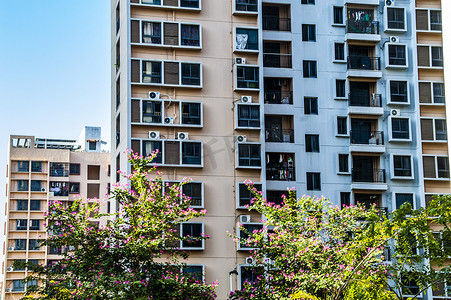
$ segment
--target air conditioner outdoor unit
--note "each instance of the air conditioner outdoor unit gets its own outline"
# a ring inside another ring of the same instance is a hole
[[[172,117],[165,117],[164,120],[164,124],[174,124],[174,118]]]
[[[187,132],[178,132],[177,135],[177,139],[182,140],[188,140],[189,137]]]
[[[160,137],[160,132],[158,131],[149,131],[148,135],[149,139],[159,139]]]
[[[390,114],[390,115],[395,116],[399,116],[400,114],[400,110],[398,109],[391,109]]]
[[[7,293],[9,293],[13,290],[10,288],[6,288],[5,291]]]
[[[14,247],[8,247],[8,251],[14,251]]]
[[[240,223],[248,223],[252,220],[251,219],[250,215],[240,215],[239,219]]]
[[[236,57],[235,60],[235,64],[237,65],[241,65],[246,64],[246,59],[241,57]]]
[[[241,102],[244,103],[252,103],[252,96],[241,96]]]
[[[399,36],[390,36],[390,38],[389,38],[391,43],[399,43],[400,41],[400,40]]]
[[[9,267],[5,270],[8,272],[10,272],[14,271],[14,268],[13,267]]]
[[[46,188],[41,188],[41,192],[46,192]]]
[[[148,94],[148,98],[157,100],[160,99],[160,93],[158,92],[150,91]]]
[[[386,6],[394,6],[395,4],[395,0],[386,0],[385,2]]]
[[[243,135],[240,135],[236,136],[236,141],[239,143],[243,143],[247,141],[247,136]]]
[[[255,260],[251,257],[246,257],[245,259],[245,263],[248,264],[252,264],[254,261]]]

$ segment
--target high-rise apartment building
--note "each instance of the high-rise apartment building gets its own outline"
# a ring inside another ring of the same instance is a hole
[[[190,265],[204,271],[206,282],[219,281],[218,297],[224,300],[229,289],[235,289],[252,276],[245,264],[249,249],[227,238],[227,231],[235,233],[237,221],[245,224],[250,229],[261,227],[260,217],[245,209],[251,198],[243,182],[249,178],[275,203],[288,187],[295,187],[298,193],[328,197],[337,205],[360,203],[374,204],[382,210],[390,211],[409,201],[416,208],[425,205],[425,193],[449,193],[449,176],[443,83],[440,0],[262,0],[112,0],[112,134],[116,139],[112,146],[112,164],[123,171],[130,171],[124,151],[128,148],[145,155],[156,149],[161,150],[156,162],[168,183],[190,177],[194,180],[183,191],[193,198],[193,206],[208,209],[205,217],[182,226],[181,235],[193,235],[204,231],[213,238],[191,250]],[[230,287],[229,270],[238,270],[238,276],[233,275]]]
[[[3,278],[2,299],[20,299],[27,287],[21,280],[29,275],[26,269],[13,268],[14,261],[25,261],[43,265],[50,264],[61,257],[62,252],[66,250],[58,247],[40,246],[38,240],[43,239],[52,232],[47,232],[43,213],[47,211],[49,202],[56,200],[61,201],[68,205],[77,197],[105,199],[110,185],[110,154],[102,150],[104,142],[101,141],[101,129],[97,127],[85,127],[78,140],[35,138],[34,136],[10,135],[7,175],[7,200],[5,204],[6,219],[5,226],[5,232],[6,236],[3,251],[5,258],[2,268]],[[106,213],[109,205],[103,205],[101,211]]]

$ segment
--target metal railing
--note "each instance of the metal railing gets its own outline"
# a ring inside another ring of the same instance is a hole
[[[377,145],[384,145],[384,132],[382,131],[372,131],[368,133],[361,132],[360,130],[351,130],[350,132],[351,140],[351,144],[356,144]]]
[[[348,19],[346,25],[346,33],[368,34],[379,34],[379,22],[374,20],[365,21],[361,20],[354,20]]]
[[[381,94],[370,94],[367,92],[352,91],[348,96],[349,102],[349,106],[371,107],[382,107]]]
[[[267,180],[282,181],[295,181],[295,168],[293,167],[289,167],[279,166],[277,167],[266,167],[266,176]]]
[[[291,91],[271,90],[265,90],[264,93],[264,100],[265,104],[293,104],[293,92]]]
[[[291,31],[291,18],[280,18],[276,16],[263,16],[262,19],[262,24],[263,30],[280,31]]]
[[[263,67],[282,68],[292,68],[292,55],[290,54],[269,53],[268,53],[264,53],[263,56]]]
[[[352,55],[347,57],[347,67],[349,71],[349,69],[360,70],[381,70],[381,66],[380,57],[360,56]]]
[[[376,183],[384,183],[386,182],[385,169],[352,169],[352,181],[355,182]]]
[[[294,143],[294,129],[284,129],[280,130],[276,129],[266,129],[266,137],[265,141],[267,142],[286,143]]]

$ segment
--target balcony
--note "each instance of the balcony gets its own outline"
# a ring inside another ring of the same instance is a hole
[[[380,131],[370,131],[367,127],[357,128],[352,127],[350,134],[351,139],[350,142],[350,152],[359,152],[380,153],[385,153],[384,138],[384,132]]]
[[[264,4],[263,7],[262,20],[262,24],[263,30],[274,31],[291,31],[290,5],[278,5],[274,4],[268,5]]]
[[[379,21],[374,19],[374,10],[372,9],[348,8],[348,19],[346,23],[346,41],[361,41],[372,42],[377,43],[381,41],[381,38],[379,30]]]
[[[348,114],[356,114],[379,115],[383,115],[383,111],[381,98],[381,94],[371,93],[368,91],[362,91],[360,90],[354,91],[352,89],[348,96],[349,101]]]
[[[361,77],[378,78],[382,77],[380,57],[362,56],[348,56],[347,61],[347,71],[348,69],[347,76],[350,77]]]
[[[294,157],[294,153],[267,153],[266,174],[266,179],[270,181],[295,181],[295,172]]]
[[[265,104],[293,104],[292,78],[264,78],[264,100]]]
[[[387,190],[386,178],[385,169],[358,169],[352,168],[352,183],[351,188],[354,190]]]
[[[291,43],[289,42],[271,42],[263,41],[263,66],[270,68],[292,68],[292,64]]]
[[[266,115],[265,118],[265,141],[275,143],[294,143],[294,133],[293,116],[276,116]]]

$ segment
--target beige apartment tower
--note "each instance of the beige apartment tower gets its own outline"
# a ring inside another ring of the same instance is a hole
[[[87,126],[83,130],[78,140],[52,139],[37,138],[33,136],[11,135],[9,142],[9,152],[7,172],[7,197],[5,205],[6,218],[5,229],[6,236],[3,251],[5,258],[2,268],[3,280],[2,299],[20,299],[27,287],[21,280],[28,275],[26,270],[19,270],[12,267],[14,261],[26,261],[43,265],[59,259],[61,254],[66,249],[47,247],[39,247],[38,240],[46,237],[48,233],[46,228],[43,214],[48,208],[49,201],[56,200],[61,201],[69,205],[72,201],[80,196],[90,198],[106,199],[110,184],[110,154],[102,150],[105,146],[101,139],[101,128]],[[106,202],[102,209],[106,213],[110,204]]]

